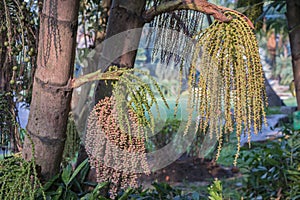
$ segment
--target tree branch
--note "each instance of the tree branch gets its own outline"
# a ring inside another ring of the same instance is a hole
[[[120,76],[121,76],[124,71],[120,70],[114,71],[108,71],[104,73],[101,72],[101,70],[97,70],[97,71],[87,74],[76,79],[73,79],[69,82],[67,87],[70,88],[77,88],[86,83],[91,81],[102,80],[118,80]]]
[[[154,19],[154,17],[159,15],[163,13],[170,12],[177,10],[193,10],[201,12],[205,14],[211,15],[217,20],[223,22],[227,22],[231,21],[231,18],[224,15],[225,10],[226,11],[231,11],[243,16],[249,25],[253,28],[255,28],[254,27],[251,21],[245,16],[237,11],[210,3],[205,0],[176,0],[172,1],[169,1],[161,4],[157,6],[154,6],[147,10],[143,13],[143,17],[146,22],[149,22]]]
[[[227,18],[216,5],[210,3],[205,0],[175,0],[173,1],[169,1],[153,7],[144,12],[143,16],[146,22],[147,21],[148,22],[154,19],[154,17],[163,13],[178,10],[194,10],[207,14],[211,15],[217,20],[224,22],[228,22],[232,19]]]

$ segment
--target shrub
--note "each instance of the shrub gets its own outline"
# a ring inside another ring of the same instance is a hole
[[[300,197],[300,132],[287,127],[286,126],[283,131],[283,137],[275,141],[271,141],[264,144],[258,143],[253,145],[254,148],[241,152],[241,168],[246,177],[243,184],[244,197],[251,199],[299,199]]]

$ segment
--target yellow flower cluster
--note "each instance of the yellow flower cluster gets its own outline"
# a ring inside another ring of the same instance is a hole
[[[189,88],[190,92],[189,103],[189,124],[190,126],[194,109],[197,109],[197,114],[199,121],[196,128],[203,132],[207,132],[211,135],[215,133],[219,143],[217,159],[220,153],[222,145],[223,135],[231,132],[235,129],[238,142],[235,163],[238,157],[240,146],[240,137],[242,133],[247,134],[250,143],[251,131],[258,133],[261,128],[263,119],[266,124],[265,112],[266,102],[266,96],[262,66],[260,60],[258,48],[255,35],[252,29],[244,18],[244,17],[234,12],[228,11],[225,15],[233,18],[229,23],[224,23],[216,21],[208,28],[194,36],[197,41],[189,77]],[[199,80],[196,80],[196,71],[200,72]],[[189,127],[186,130],[187,133]]]

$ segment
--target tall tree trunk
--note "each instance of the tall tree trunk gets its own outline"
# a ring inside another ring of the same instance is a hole
[[[113,0],[110,6],[109,17],[109,21],[108,21],[105,39],[109,39],[109,38],[127,31],[131,29],[139,28],[143,27],[145,23],[142,19],[142,14],[145,8],[146,2],[145,0],[126,0],[128,1],[120,0]],[[133,46],[137,49],[139,44],[140,38],[142,32],[134,31],[135,35],[128,35],[124,38],[122,42],[117,43],[124,46],[117,46],[113,43],[109,42],[104,45],[100,58],[98,62],[103,65],[107,62],[106,58],[115,57],[110,55],[123,49],[124,54],[120,55],[116,60],[111,60],[111,64],[116,65],[120,67],[124,67],[131,68],[133,67],[137,51],[135,50],[127,53],[128,45]],[[95,93],[95,103],[104,98],[112,96],[112,87],[110,81],[99,81]],[[82,147],[79,154],[77,164],[80,164],[87,156],[84,148]],[[104,71],[108,69],[103,69]]]
[[[118,34],[121,34],[132,29],[140,29],[140,31],[137,30],[133,31],[134,35],[127,35],[127,37],[121,37],[123,41],[116,43],[119,45],[115,45],[115,43],[105,42],[101,53],[101,57],[99,61],[100,65],[115,65],[121,67],[132,68],[134,64],[137,51],[142,31],[141,30],[145,23],[142,17],[142,14],[145,8],[146,0],[140,0],[139,1],[133,0],[113,0],[111,6],[105,39],[108,39]],[[104,98],[112,96],[112,87],[110,81],[105,82],[103,81],[99,81],[95,93],[95,103]],[[81,147],[77,161],[77,165],[81,163],[87,156],[85,149]],[[91,170],[88,179],[91,180],[96,180],[95,170]],[[116,59],[108,61],[107,58],[111,58],[118,54],[122,49],[124,53],[122,54]],[[128,46],[129,45],[137,50],[127,52]],[[105,71],[106,69],[102,69]]]
[[[287,0],[287,16],[289,32],[290,42],[292,54],[292,62],[293,66],[294,82],[296,91],[297,105],[297,109],[300,110],[300,11],[299,13],[300,8],[300,4],[299,0]]]
[[[110,6],[109,17],[109,21],[108,21],[105,39],[108,39],[116,35],[129,30],[137,28],[142,28],[145,23],[142,19],[142,14],[145,8],[146,0],[141,0],[137,1],[135,0],[114,0]],[[141,32],[134,31],[135,35],[131,35],[127,37],[122,41],[117,43],[118,45],[116,47],[115,43],[107,42],[104,46],[99,61],[100,65],[104,65],[108,64],[112,65],[116,65],[120,67],[124,67],[131,68],[134,64],[137,51],[126,52],[126,49],[128,49],[127,45],[135,46],[137,50],[140,40]],[[112,96],[112,86],[110,81],[99,81],[95,93],[95,103],[104,98]],[[83,146],[80,150],[77,162],[79,165],[87,156],[87,155]],[[115,57],[110,54],[118,54],[121,48],[124,50],[124,54],[123,54],[115,60],[111,60],[110,63],[106,63],[108,62],[107,58]],[[102,69],[105,71],[106,69]]]
[[[140,0],[138,1],[134,0],[114,0],[111,6],[110,15],[107,27],[106,39],[130,30],[143,27],[145,23],[142,17],[142,14],[145,8],[146,0]],[[132,35],[127,34],[127,36],[123,38],[122,36],[123,42],[118,42],[117,45],[112,44],[111,42],[105,43],[102,54],[104,58],[112,58],[111,54],[119,54],[115,52],[120,52],[120,50],[124,50],[123,54],[115,60],[111,60],[111,64],[116,65],[120,67],[132,68],[134,64],[137,50],[135,50],[127,53],[128,45],[137,49],[140,41],[141,31],[134,30]],[[95,98],[96,102],[106,96],[111,96],[111,88],[110,84],[107,85],[100,81],[97,87]],[[100,62],[101,63],[106,63],[106,61]]]
[[[37,165],[41,166],[42,177],[47,179],[59,172],[60,164],[62,157],[66,134],[66,128],[70,105],[72,91],[64,89],[73,73],[74,60],[75,56],[76,38],[77,24],[79,4],[79,0],[66,0],[62,1],[44,0],[43,9],[41,17],[39,38],[37,68],[33,88],[29,119],[27,127],[27,131],[33,141],[35,149],[35,154]],[[32,146],[29,138],[25,138],[23,153],[23,157],[28,160],[32,158]]]

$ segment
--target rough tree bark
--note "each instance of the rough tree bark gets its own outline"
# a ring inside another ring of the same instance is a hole
[[[138,0],[140,1],[132,0],[116,0],[112,2],[108,24],[107,26],[106,39],[123,32],[130,30],[130,29],[141,28],[144,26],[145,22],[142,17],[146,2],[145,0]],[[108,58],[112,56],[108,55],[114,53],[114,48],[117,48],[117,52],[120,49],[124,49],[125,53],[115,60],[112,60],[112,64],[121,67],[131,68],[133,67],[137,51],[126,52],[127,46],[129,44],[137,49],[140,40],[141,32],[134,31],[135,35],[133,36],[131,35],[126,37],[120,44],[124,46],[111,46],[109,42],[105,47],[104,45],[102,54],[104,58]],[[111,96],[111,88],[110,83],[106,85],[103,81],[99,81],[96,91],[95,96],[95,103],[106,96]]]
[[[33,87],[31,109],[27,130],[35,146],[36,163],[41,167],[41,174],[43,178],[47,179],[59,172],[66,134],[67,121],[70,108],[72,89],[63,89],[68,83],[73,73],[74,60],[75,54],[77,24],[79,4],[79,0],[68,0],[60,1],[44,0],[43,9],[41,16],[38,51],[37,68]],[[29,138],[25,138],[23,153],[25,159],[31,159],[32,146]]]
[[[299,13],[300,8],[300,4],[299,0],[287,0],[287,15],[286,13],[288,23],[290,42],[292,54],[292,62],[293,66],[294,82],[296,91],[297,105],[297,110],[300,110],[300,11]]]

